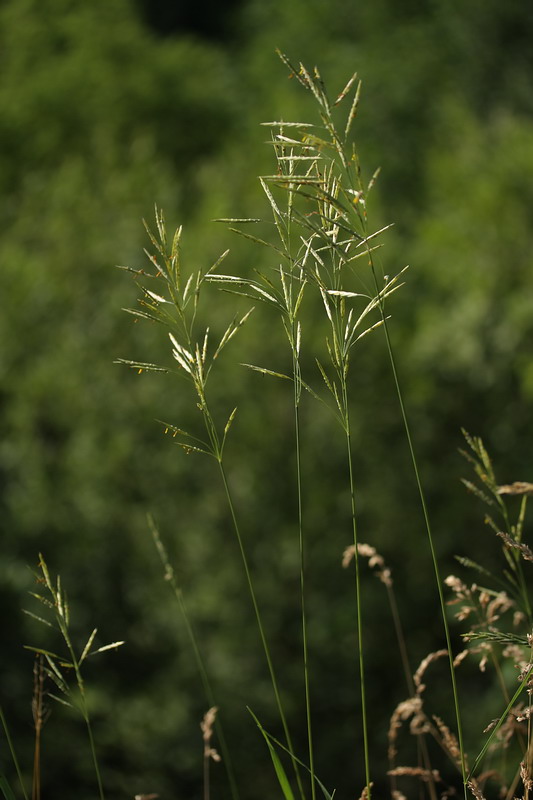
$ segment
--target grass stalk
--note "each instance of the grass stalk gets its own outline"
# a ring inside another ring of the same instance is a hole
[[[252,308],[237,322],[236,316],[228,326],[213,354],[208,347],[209,328],[207,328],[201,342],[195,342],[195,324],[201,288],[204,282],[222,277],[215,273],[228,251],[222,254],[212,267],[205,272],[199,271],[183,280],[180,250],[181,228],[177,229],[169,250],[163,212],[156,207],[157,236],[145,225],[149,237],[156,252],[149,257],[157,272],[149,275],[143,270],[129,270],[142,279],[140,285],[142,310],[141,315],[161,323],[168,329],[173,348],[172,353],[178,365],[172,369],[138,362],[118,360],[139,371],[150,370],[174,373],[191,384],[197,399],[197,406],[201,413],[207,437],[205,441],[170,424],[165,429],[180,437],[177,443],[187,452],[199,452],[213,457],[217,462],[239,550],[276,701],[302,799],[304,793],[278,685],[242,537],[223,462],[223,454],[226,438],[234,418],[236,408],[230,415],[221,435],[210,410],[206,395],[206,386],[211,370],[221,351],[249,317]],[[157,294],[145,288],[143,282],[147,277],[162,283],[162,294]],[[237,280],[237,287],[244,282],[229,277],[230,281]],[[138,310],[129,310],[136,315]]]
[[[371,787],[370,764],[365,677],[364,638],[363,633],[360,564],[358,549],[358,529],[356,513],[356,501],[352,449],[347,383],[341,376],[342,388],[342,399],[344,410],[345,431],[350,492],[350,501],[352,532],[353,538],[357,628],[357,641],[358,645],[361,715],[363,738],[366,797],[371,800]]]
[[[294,420],[297,491],[299,552],[300,556],[300,589],[303,661],[304,675],[306,715],[311,792],[312,800],[316,797],[313,737],[311,711],[311,700],[308,658],[308,642],[306,604],[306,561],[305,542],[303,530],[301,459],[299,402],[300,396],[300,367],[297,354],[293,349]]]
[[[220,473],[240,553],[249,592],[252,603],[268,669],[288,749],[291,755],[291,759],[300,795],[303,799],[305,795],[288,725],[285,714],[276,675],[257,600],[255,590],[241,533],[236,514],[232,497],[221,456],[218,460]]]
[[[383,303],[381,301],[380,308],[389,359],[407,441],[424,520],[438,594],[441,616],[448,653],[450,675],[460,754],[464,798],[467,799],[467,775],[463,735],[463,730],[454,662],[450,631],[446,613],[446,605],[442,585],[442,580],[434,543],[434,539],[424,490],[421,478],[402,391]],[[371,253],[369,253],[373,277],[377,288],[377,278]]]
[[[10,753],[17,775],[24,800],[28,800],[28,797],[24,783],[21,770],[14,746],[11,737],[5,716],[2,708],[0,705],[0,718]]]
[[[215,698],[198,642],[185,602],[182,591],[176,580],[174,569],[171,564],[155,523],[153,517],[148,515],[148,525],[163,567],[165,580],[169,582],[183,621],[203,687],[207,702],[210,708],[217,707]],[[224,763],[233,800],[239,800],[239,793],[230,752],[227,744],[222,722],[217,714],[214,723],[220,745],[223,763]]]
[[[80,664],[73,647],[68,628],[65,620],[62,616],[58,615],[58,620],[60,629],[68,649],[73,665],[80,698],[79,708],[86,725],[87,732],[92,760],[98,787],[98,792],[100,800],[105,800],[105,796],[101,774],[97,756],[96,749],[85,691],[84,681],[80,669]]]

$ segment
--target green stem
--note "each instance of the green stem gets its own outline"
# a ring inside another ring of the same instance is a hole
[[[342,378],[342,395],[344,410],[346,440],[349,475],[351,511],[354,552],[356,604],[360,683],[361,709],[364,749],[365,778],[368,800],[371,800],[371,789],[367,714],[366,701],[364,654],[362,623],[362,610],[358,542],[358,535],[356,515],[355,489],[352,457],[351,436],[346,379]]]
[[[105,800],[105,796],[97,757],[95,744],[93,735],[85,692],[84,682],[81,674],[80,665],[76,656],[70,637],[68,626],[68,621],[58,611],[57,621],[65,642],[69,651],[75,674],[80,696],[80,710],[86,724],[93,763],[97,781],[100,800]]]
[[[283,707],[276,677],[258,605],[246,554],[232,499],[221,457],[218,461],[221,476],[241,556],[247,583],[255,614],[261,640],[278,709],[295,774],[300,794],[303,800],[305,796],[290,734]]]
[[[447,647],[458,736],[460,752],[464,797],[467,798],[467,776],[463,738],[462,724],[451,640],[439,567],[435,550],[431,525],[424,490],[422,484],[408,420],[400,384],[383,304],[380,307],[389,358],[407,440],[424,519],[438,593],[442,619]],[[377,279],[371,256],[369,256],[371,261],[374,280],[377,288]]]
[[[305,592],[305,574],[306,570],[305,551],[305,542],[303,533],[302,510],[301,452],[300,439],[299,399],[300,387],[300,368],[296,354],[293,349],[294,416],[296,460],[297,489],[298,523],[300,566],[300,582],[303,656],[307,730],[312,800],[316,798],[313,739],[312,730],[310,688],[308,661],[307,621],[306,615]]]
[[[165,548],[162,542],[153,518],[149,514],[148,524],[164,569],[165,578],[170,584],[181,614],[192,649],[209,708],[218,706],[212,689],[194,630],[188,614],[182,591],[178,585]],[[233,800],[239,800],[239,793],[236,781],[231,757],[224,733],[222,724],[217,716],[214,723],[219,742]]]
[[[398,607],[392,584],[386,584],[387,593],[397,640],[400,652],[401,659],[409,695],[413,697],[416,691],[412,675],[412,671],[409,661],[406,643]],[[419,755],[428,774],[428,790],[432,800],[437,800],[437,795],[435,785],[435,781],[431,767],[431,762],[424,732],[417,734]],[[396,780],[393,776],[391,785],[396,789]]]
[[[85,709],[84,715],[87,728],[91,752],[98,785],[100,800],[105,800],[105,798],[101,776],[97,758],[95,745],[89,717]],[[85,700],[84,705],[85,707]]]
[[[6,721],[3,711],[0,705],[0,717],[8,745],[9,750],[15,767],[22,792],[24,799],[28,800],[28,798],[24,784],[20,767]]]

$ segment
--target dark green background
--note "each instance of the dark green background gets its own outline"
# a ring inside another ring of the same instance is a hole
[[[274,52],[277,47],[311,67],[316,62],[334,94],[356,69],[364,81],[355,133],[366,175],[382,166],[373,212],[374,226],[395,222],[380,258],[390,275],[409,262],[408,285],[395,297],[392,332],[444,573],[454,569],[454,552],[497,564],[498,545],[482,521],[482,511],[458,481],[468,471],[459,454],[461,425],[484,438],[498,465],[502,482],[531,479],[530,409],[533,396],[533,48],[533,9],[526,1],[243,0],[208,9],[197,3],[48,0],[5,0],[0,7],[0,345],[1,697],[25,771],[31,764],[32,657],[22,645],[57,646],[20,609],[31,607],[32,573],[40,550],[69,590],[76,637],[99,626],[99,644],[125,638],[127,645],[86,665],[95,732],[109,799],[155,791],[166,800],[201,796],[201,721],[206,706],[187,640],[147,530],[146,512],[153,512],[175,564],[220,700],[244,798],[279,796],[264,744],[244,708],[248,703],[272,732],[280,733],[238,558],[214,463],[183,453],[161,434],[156,417],[184,426],[197,424],[193,398],[168,376],[137,375],[113,364],[115,357],[166,360],[169,348],[163,332],[134,322],[120,308],[135,303],[136,287],[113,264],[144,265],[142,217],[152,219],[154,202],[164,208],[170,226],[184,223],[184,256],[193,269],[207,266],[230,245],[228,272],[247,272],[267,257],[211,222],[212,218],[268,215],[256,176],[273,171],[262,120],[316,118],[312,100],[288,74]],[[237,363],[247,361],[283,371],[288,361],[280,322],[259,308],[226,357],[215,392],[221,414],[240,406],[228,451],[229,479],[234,490],[299,752],[305,757],[304,703],[301,683],[291,397],[285,386],[244,371]],[[305,517],[309,538],[311,670],[318,774],[341,798],[357,796],[364,782],[359,732],[352,579],[339,565],[350,536],[343,444],[332,418],[304,399]],[[413,664],[443,643],[428,550],[382,336],[373,335],[355,353],[352,371],[354,441],[361,537],[381,550],[393,571]],[[383,788],[388,717],[405,691],[384,591],[365,569],[364,582],[373,765]],[[88,800],[96,795],[82,723],[54,704],[43,741],[43,797]],[[473,751],[489,718],[490,680],[465,671],[462,680],[467,736]],[[243,304],[212,289],[208,317],[221,327]],[[434,704],[453,723],[445,668],[434,667]],[[213,766],[213,797],[228,797],[222,768]],[[311,357],[304,365],[308,381],[319,384]],[[0,769],[13,775],[3,743]]]

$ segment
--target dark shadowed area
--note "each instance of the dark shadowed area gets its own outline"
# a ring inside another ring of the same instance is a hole
[[[3,611],[0,701],[28,788],[35,754],[32,709],[34,656],[28,645],[56,653],[63,645],[54,632],[23,612],[43,613],[34,597],[40,552],[68,595],[73,640],[79,652],[96,626],[95,648],[124,639],[125,645],[84,661],[87,700],[107,798],[156,794],[163,800],[203,797],[202,721],[207,702],[183,615],[164,573],[146,517],[154,515],[209,673],[242,799],[281,797],[268,750],[246,706],[277,739],[281,730],[216,460],[180,449],[160,421],[197,433],[203,426],[191,386],[172,375],[128,370],[117,358],[172,365],[172,348],[165,329],[122,312],[138,306],[135,282],[115,265],[149,269],[143,248],[151,248],[141,219],[155,227],[154,205],[164,209],[169,237],[182,224],[183,272],[205,271],[229,247],[223,271],[247,277],[279,265],[272,250],[233,234],[215,218],[272,217],[258,178],[276,170],[265,121],[320,122],[312,96],[288,72],[275,50],[320,71],[334,97],[356,70],[363,83],[353,133],[366,182],[381,167],[368,212],[373,231],[391,223],[376,257],[383,274],[394,275],[408,263],[404,286],[391,301],[389,324],[443,577],[451,572],[476,581],[454,558],[457,553],[501,572],[501,543],[484,520],[484,506],[459,481],[473,470],[457,450],[464,447],[461,428],[483,438],[501,484],[531,480],[531,405],[533,401],[533,7],[520,1],[236,0],[208,8],[200,3],[141,0],[5,0],[0,6],[0,298],[0,513],[2,524],[0,599]],[[292,394],[290,383],[243,368],[243,362],[290,373],[291,359],[279,317],[257,302],[254,313],[224,351],[210,385],[210,403],[220,426],[237,405],[224,460],[297,752],[307,764]],[[307,541],[307,612],[316,773],[338,800],[358,797],[364,785],[353,574],[341,566],[344,549],[353,542],[344,440],[331,414],[304,391],[301,404],[303,518]],[[376,330],[355,347],[350,367],[352,443],[360,540],[377,548],[391,569],[411,666],[445,645],[429,548],[384,337]],[[392,711],[408,695],[385,587],[361,560],[372,769],[378,798],[388,796],[387,732]],[[98,792],[83,718],[46,695],[59,691],[45,681],[46,723],[42,731],[42,797],[94,800]],[[484,727],[504,710],[494,679],[472,660],[457,670],[467,750],[478,753]],[[318,392],[325,388],[314,357],[325,358],[325,317],[320,303],[307,296],[302,307],[302,376]],[[236,314],[242,317],[254,302],[206,285],[196,323],[219,338]],[[442,658],[425,675],[428,706],[454,728],[448,673]],[[0,730],[0,772],[22,798],[4,734]],[[211,798],[231,797],[224,767],[211,762]],[[444,778],[462,792],[457,771],[434,749]],[[416,742],[406,734],[400,750],[407,764],[416,761]],[[460,651],[462,627],[449,611],[453,644]],[[253,232],[271,240],[276,228],[269,222]],[[509,497],[513,520],[519,513],[520,497]],[[504,676],[512,695],[517,680],[512,670]],[[415,782],[398,787],[414,796]],[[531,541],[527,515],[522,538]]]

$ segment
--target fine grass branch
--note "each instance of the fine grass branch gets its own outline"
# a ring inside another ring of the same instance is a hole
[[[171,434],[186,453],[197,452],[212,457],[216,462],[239,552],[276,703],[288,748],[293,753],[293,746],[271,653],[256,594],[252,573],[225,468],[224,453],[225,443],[237,410],[232,409],[222,429],[215,419],[208,399],[207,386],[211,372],[222,351],[246,322],[252,312],[253,308],[240,317],[234,317],[215,346],[210,347],[210,327],[197,339],[196,322],[199,301],[204,284],[211,280],[226,279],[234,283],[233,279],[221,276],[216,272],[229,251],[224,252],[208,270],[191,273],[186,278],[181,261],[180,241],[182,230],[177,228],[169,250],[163,212],[156,207],[155,215],[157,234],[145,223],[147,232],[155,252],[147,254],[155,270],[147,276],[158,282],[158,292],[147,290],[144,282],[138,283],[140,291],[139,303],[143,309],[148,309],[149,315],[166,328],[171,344],[171,353],[178,366],[174,370],[190,385],[205,428],[204,438],[165,422],[165,430]],[[302,800],[304,793],[297,763],[293,757],[293,767]],[[143,369],[142,362],[127,362],[127,365],[139,371]],[[267,292],[258,291],[253,299],[264,299]],[[145,277],[143,270],[134,270],[135,276]],[[243,294],[240,288],[231,289],[237,293]]]
[[[75,647],[71,633],[69,603],[59,575],[54,580],[41,553],[39,557],[38,572],[34,575],[40,591],[30,593],[43,607],[42,616],[29,611],[25,612],[31,617],[47,627],[56,630],[65,648],[65,654],[60,654],[32,646],[25,647],[45,660],[44,672],[46,676],[55,686],[59,694],[48,692],[47,695],[59,703],[79,712],[85,723],[100,800],[105,800],[104,788],[95,744],[85,683],[82,673],[82,665],[87,658],[124,645],[123,640],[99,647],[94,647],[97,629],[93,629],[81,650]],[[74,676],[73,683],[70,676]]]

